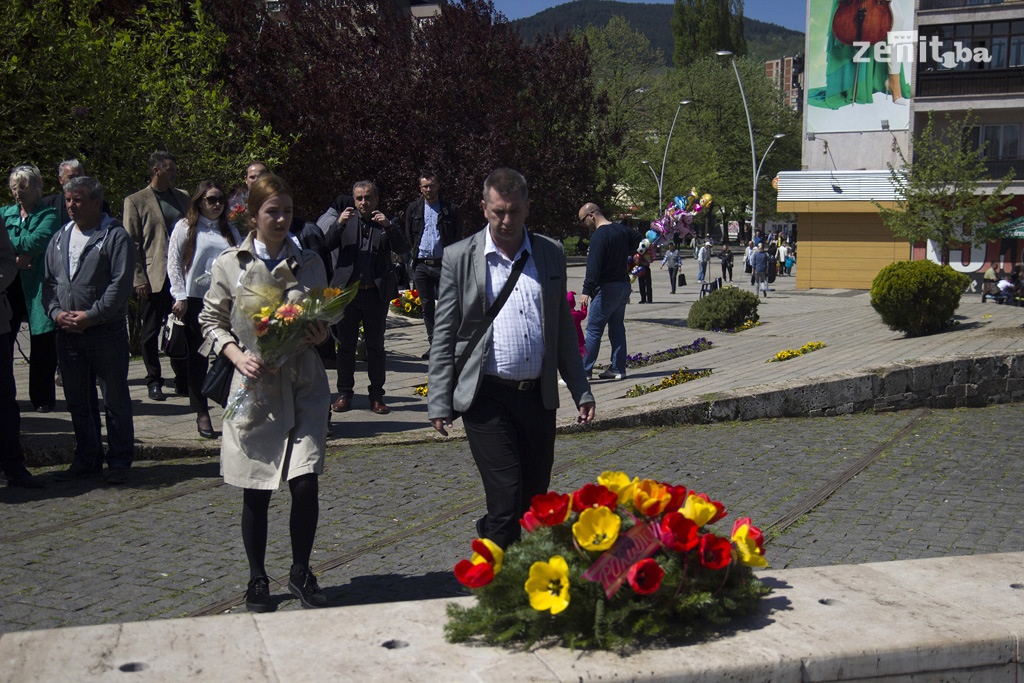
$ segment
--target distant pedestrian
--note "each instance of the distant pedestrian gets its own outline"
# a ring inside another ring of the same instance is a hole
[[[703,283],[707,275],[707,268],[710,261],[712,243],[707,239],[699,250],[697,255],[698,267],[698,283]]]
[[[753,287],[755,283],[755,277],[753,273],[753,255],[756,250],[753,240],[749,240],[746,245],[743,260],[745,273],[750,274],[750,283]]]
[[[587,318],[587,306],[582,304],[577,308],[576,292],[570,290],[567,294],[567,300],[571,309],[571,314],[575,325],[580,353],[581,358],[586,357],[586,346],[585,337],[582,326],[582,322]]]
[[[718,256],[721,261],[722,280],[725,281],[732,282],[733,278],[733,272],[734,256],[727,244],[723,245],[722,251]]]
[[[752,262],[756,287],[757,291],[767,299],[768,291],[769,257],[764,247],[764,243],[760,243],[752,257]]]
[[[611,362],[608,368],[598,376],[602,379],[624,379],[627,352],[624,316],[631,289],[629,278],[630,258],[642,238],[638,232],[606,218],[597,204],[588,202],[579,209],[578,218],[587,230],[593,230],[580,302],[589,307],[586,335],[588,354],[584,361],[584,368],[589,380],[600,351],[601,338],[607,325],[611,351]]]
[[[650,261],[653,257],[653,247],[646,256],[638,254],[634,256],[635,263],[642,268],[637,277],[638,286],[641,299],[639,303],[653,303],[653,293],[651,269],[651,265]]]
[[[666,252],[661,265],[661,269],[668,268],[670,279],[671,293],[676,294],[677,278],[680,266],[680,257],[678,247],[674,242],[668,248]]]

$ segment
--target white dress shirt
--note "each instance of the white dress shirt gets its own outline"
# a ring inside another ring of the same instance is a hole
[[[509,297],[493,322],[492,346],[484,365],[484,374],[517,381],[532,380],[540,378],[544,356],[542,292],[535,260],[531,255],[527,260],[518,280]],[[510,275],[514,262],[524,251],[531,252],[531,245],[527,234],[514,259],[509,259],[497,249],[488,229],[485,236],[485,256],[487,263],[487,301],[489,307],[499,295]]]

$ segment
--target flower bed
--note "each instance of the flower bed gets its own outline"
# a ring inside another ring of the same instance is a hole
[[[648,385],[636,385],[626,392],[626,397],[633,398],[681,384],[708,376],[712,374],[712,370],[708,369],[693,371],[686,369],[679,369],[671,375],[662,379],[659,383]]]
[[[489,644],[518,643],[530,644],[549,638],[571,647],[612,649],[705,636],[734,617],[755,611],[759,599],[771,591],[753,576],[752,567],[765,567],[762,532],[746,516],[735,520],[729,538],[713,533],[707,528],[727,516],[724,504],[685,487],[628,477],[624,472],[604,472],[597,480],[568,495],[552,492],[535,497],[520,523],[528,533],[505,551],[487,539],[475,539],[472,557],[455,565],[456,578],[479,598],[471,609],[449,604],[446,636],[451,643],[477,639]]]
[[[418,318],[422,318],[423,314],[422,303],[417,290],[413,289],[409,290],[402,290],[397,298],[390,301],[389,306],[389,310],[405,317]]]
[[[779,352],[774,356],[765,362],[779,362],[791,359],[821,349],[827,345],[822,342],[817,341],[808,343],[797,349],[787,349]]]
[[[713,332],[728,333],[738,333],[761,325],[760,321],[748,320],[738,327],[726,328],[721,329],[717,328],[712,329]]]
[[[691,344],[649,354],[637,354],[631,356],[627,355],[626,368],[637,368],[652,364],[670,360],[702,351],[709,350],[713,343],[702,337],[697,339]]]

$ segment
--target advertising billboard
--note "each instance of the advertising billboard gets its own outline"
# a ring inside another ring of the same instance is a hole
[[[812,133],[893,130],[906,130],[909,122],[909,103],[914,66],[918,51],[918,40],[913,28],[914,0],[809,0],[810,13],[805,64],[805,80],[808,99],[806,113],[807,131]]]

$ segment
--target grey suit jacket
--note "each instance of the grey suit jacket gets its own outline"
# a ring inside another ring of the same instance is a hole
[[[125,227],[136,246],[136,258],[134,286],[138,286],[148,284],[154,293],[162,290],[167,279],[167,254],[168,238],[173,226],[165,226],[164,215],[152,188],[148,186],[125,198],[123,215]],[[173,195],[184,218],[192,198],[184,191],[173,187]]]
[[[460,376],[455,377],[455,365],[487,311],[485,240],[485,229],[444,249],[433,339],[430,352],[429,373],[428,418],[453,418],[455,411],[465,412],[475,400],[483,378],[483,367],[492,345],[492,330],[488,329],[468,359]],[[585,377],[575,329],[566,296],[566,263],[562,246],[547,237],[530,234],[530,240],[542,291],[542,328],[545,350],[540,381],[544,408],[555,409],[559,404],[557,379],[560,372],[577,404],[594,401]]]

